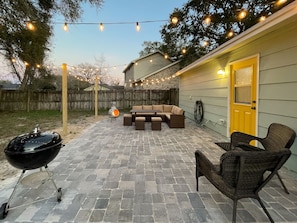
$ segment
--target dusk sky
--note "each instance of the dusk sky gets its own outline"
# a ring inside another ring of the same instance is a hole
[[[83,17],[76,23],[96,23],[94,24],[69,24],[69,30],[65,32],[62,24],[55,24],[54,36],[52,39],[51,51],[48,60],[55,65],[59,67],[62,63],[66,63],[70,67],[85,63],[96,65],[96,60],[105,59],[104,65],[110,67],[109,71],[109,75],[113,77],[123,78],[124,74],[122,72],[127,65],[133,60],[139,58],[139,52],[143,49],[142,44],[145,41],[161,41],[160,30],[166,21],[153,22],[147,23],[140,23],[143,21],[152,21],[165,20],[169,21],[169,15],[173,12],[174,8],[179,8],[188,1],[182,0],[151,0],[147,1],[131,0],[106,0],[100,9],[93,8],[85,3]],[[65,23],[61,17],[55,19],[55,23]],[[102,33],[99,29],[99,23],[104,23],[104,30]],[[139,32],[136,31],[136,22],[139,22],[141,28]],[[131,22],[131,24],[118,24],[123,22]],[[118,23],[116,24],[105,24],[107,23]]]

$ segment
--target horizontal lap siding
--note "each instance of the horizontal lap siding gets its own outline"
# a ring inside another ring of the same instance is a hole
[[[292,128],[297,132],[297,41],[296,37],[297,33],[297,28],[293,26],[289,29],[283,32],[275,38],[274,42],[269,42],[275,46],[262,52],[260,67],[259,90],[260,88],[259,97],[259,135],[265,135],[267,131],[266,126],[274,122],[278,122],[286,125]],[[290,169],[297,171],[297,139],[291,148],[292,154],[291,158],[287,161],[286,166]]]
[[[229,81],[228,77],[221,76],[216,73],[222,67],[216,61],[214,62],[203,66],[196,70],[180,76],[180,96],[179,105],[185,110],[185,114],[188,119],[194,120],[194,112],[195,104],[197,100],[201,100],[203,104],[204,112],[204,122],[208,127],[212,128],[216,128],[216,131],[220,132],[221,134],[226,135],[226,126],[219,126],[218,123],[219,119],[227,120],[227,112],[228,87]]]

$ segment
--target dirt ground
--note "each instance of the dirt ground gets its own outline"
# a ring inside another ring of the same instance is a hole
[[[63,144],[66,144],[73,139],[74,139],[80,135],[85,129],[89,127],[96,122],[102,120],[106,118],[108,118],[108,116],[98,116],[97,118],[93,117],[87,117],[82,120],[78,121],[74,123],[69,123],[67,126],[68,134],[64,135],[63,134],[63,128],[62,126],[58,128],[51,130],[60,134],[63,140]],[[0,160],[0,182],[5,180],[11,177],[13,177],[21,174],[21,170],[14,167],[9,164],[5,158],[4,160]]]

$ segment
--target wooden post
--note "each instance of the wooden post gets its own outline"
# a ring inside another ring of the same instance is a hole
[[[63,130],[63,134],[66,135],[67,135],[68,131],[67,127],[68,117],[68,111],[67,88],[67,64],[63,63],[62,66],[62,116]]]
[[[96,75],[95,81],[95,85],[94,90],[95,92],[94,91],[95,97],[95,118],[97,118],[98,114],[98,77]]]

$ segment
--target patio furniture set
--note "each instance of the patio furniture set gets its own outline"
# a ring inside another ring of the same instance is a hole
[[[141,105],[133,106],[131,111],[130,109],[130,114],[124,114],[123,119],[123,125],[127,126],[131,126],[134,121],[136,130],[145,130],[145,122],[151,122],[151,130],[161,130],[161,123],[165,121],[170,128],[185,128],[185,121],[184,110],[179,107],[175,105],[163,105]]]
[[[296,137],[296,134],[294,130],[284,125],[276,123],[272,123],[269,127],[268,132],[265,138],[262,138],[250,135],[240,132],[235,132],[231,134],[231,142],[219,142],[215,144],[227,151],[220,158],[220,164],[218,165],[213,164],[200,150],[195,151],[196,165],[196,170],[197,192],[198,190],[198,181],[199,177],[204,176],[221,192],[228,197],[233,200],[233,211],[232,222],[236,222],[237,201],[243,198],[252,198],[257,200],[271,222],[275,222],[274,221],[259,196],[259,193],[263,187],[267,184],[274,175],[278,177],[286,193],[289,194],[289,193],[278,173],[278,171],[288,159],[291,154],[290,148],[294,142]],[[254,140],[258,141],[261,148],[256,147],[250,144]]]

